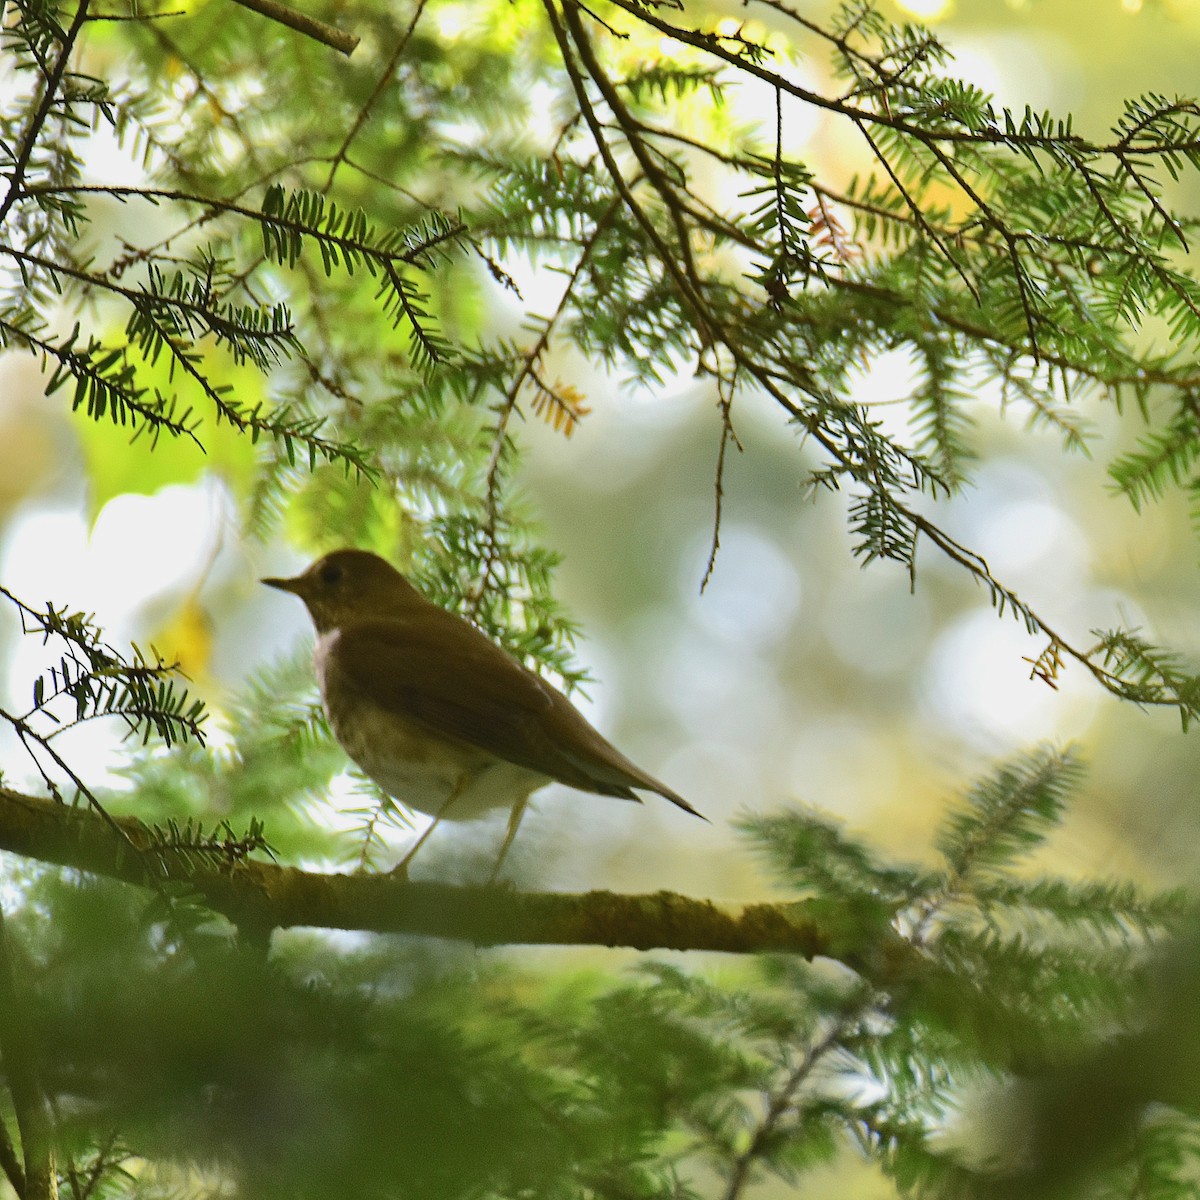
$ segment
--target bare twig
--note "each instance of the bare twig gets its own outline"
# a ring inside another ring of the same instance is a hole
[[[575,287],[591,258],[597,243],[619,207],[619,201],[615,200],[600,217],[583,243],[582,249],[554,311],[546,322],[534,343],[526,353],[499,406],[485,481],[485,497],[486,513],[484,531],[487,548],[483,568],[478,574],[466,599],[465,614],[471,618],[477,615],[495,563],[497,526],[499,515],[500,470],[507,437],[507,427],[516,408],[521,389],[536,370],[537,365],[548,348],[552,333],[571,302]]]
[[[721,432],[714,483],[714,512],[713,529],[710,550],[700,587],[701,595],[705,591],[714,571],[720,546],[720,531],[723,511],[724,489],[724,472],[728,445],[732,442],[740,452],[744,450],[732,423],[731,414],[734,395],[733,383],[718,374],[718,406],[721,423]]]
[[[959,276],[975,301],[979,303],[981,298],[976,284],[968,275],[944,239],[929,223],[916,199],[912,197],[892,165],[877,143],[865,122],[856,120],[854,124],[868,144],[875,158],[879,162],[906,203],[916,224],[938,247]]]
[[[322,190],[328,192],[340,167],[377,101],[387,87],[407,48],[428,0],[418,0],[411,18],[391,56],[381,72],[371,93],[359,111],[355,119],[332,158],[329,174]]]
[[[188,10],[183,8],[150,13],[109,13],[95,12],[90,14],[87,19],[89,23],[146,23],[160,20],[187,16]]]
[[[360,38],[337,28],[281,3],[277,0],[233,0],[238,4],[349,56],[359,44]]]

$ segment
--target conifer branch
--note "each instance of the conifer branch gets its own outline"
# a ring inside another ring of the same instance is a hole
[[[465,940],[480,946],[511,944],[628,946],[640,949],[710,950],[737,953],[773,951],[855,958],[863,952],[885,963],[894,949],[855,947],[851,929],[803,904],[754,904],[731,910],[704,901],[664,892],[651,895],[520,893],[505,887],[465,887],[376,875],[326,875],[255,860],[209,866],[163,840],[134,818],[114,818],[121,836],[94,814],[0,787],[0,849],[142,886],[148,885],[147,862],[162,882],[184,882],[237,924],[248,923],[260,928],[316,927],[377,932],[401,932]]]
[[[614,200],[601,215],[585,239],[554,311],[542,324],[538,337],[525,353],[498,406],[495,426],[491,434],[491,446],[485,474],[483,534],[486,548],[481,570],[477,572],[466,600],[465,614],[473,618],[478,615],[484,593],[490,585],[497,547],[497,528],[500,515],[501,468],[508,439],[508,427],[522,390],[548,349],[553,332],[573,301],[575,288],[590,260],[597,244],[616,213],[618,202]]]
[[[303,203],[304,193],[285,194],[282,188],[271,189],[267,204],[259,210],[233,201],[178,189],[99,184],[75,184],[71,185],[40,185],[27,188],[21,198],[34,199],[63,196],[107,196],[123,202],[140,198],[152,203],[171,202],[199,206],[205,210],[201,222],[223,215],[237,216],[259,224],[278,237],[279,247],[289,247],[310,237],[340,251],[349,263],[360,257],[383,263],[415,264],[430,257],[432,252],[466,234],[466,226],[439,213],[427,234],[423,229],[413,238],[402,239],[389,230],[382,235],[357,213],[348,216],[332,205],[314,209]],[[270,256],[281,259],[289,257],[284,251]]]
[[[796,1107],[801,1101],[802,1092],[814,1073],[835,1053],[872,1007],[875,999],[868,989],[863,989],[859,999],[833,1020],[824,1034],[812,1040],[805,1046],[798,1062],[783,1074],[776,1087],[764,1097],[764,1110],[744,1147],[734,1158],[730,1167],[722,1200],[739,1200],[752,1181],[752,1171],[764,1159],[768,1159],[774,1142]]]
[[[1048,636],[1056,654],[1076,659],[1107,690],[1128,700],[1177,707],[1185,725],[1200,713],[1195,679],[1173,669],[1157,669],[1146,645],[1134,651],[1128,641],[1103,640],[1089,651],[1077,648],[1051,628],[1027,603],[993,577],[982,556],[962,546],[900,498],[908,488],[948,492],[951,486],[916,457],[875,435],[848,405],[832,405],[828,396],[811,389],[823,421],[796,404],[786,393],[790,389],[810,390],[809,380],[762,360],[754,343],[710,303],[710,288],[697,276],[691,256],[667,242],[620,169],[584,83],[584,75],[598,89],[643,172],[669,214],[679,247],[690,244],[685,210],[676,191],[641,141],[642,126],[632,119],[597,58],[573,0],[563,0],[561,24],[553,0],[546,0],[545,9],[581,112],[609,176],[623,202],[650,242],[695,324],[694,336],[701,347],[720,343],[746,377],[757,381],[824,449],[836,465],[821,481],[833,486],[838,474],[844,474],[866,490],[851,510],[856,531],[863,539],[857,552],[868,558],[894,558],[905,564],[915,582],[917,540],[922,536],[985,584],[997,612],[1012,610],[1031,632]],[[1070,370],[1077,364],[1040,345],[1035,310],[1017,239],[927,131],[910,131],[977,207],[984,228],[997,232],[1012,264],[1017,301],[1028,338],[1024,349],[1036,366],[1039,360]],[[868,127],[854,119],[907,206],[916,225],[938,246],[978,304],[981,295],[957,256],[926,221],[920,202],[910,193]],[[1191,298],[1153,262],[1150,269],[1193,311]],[[1072,136],[1052,142],[1057,154],[1076,153],[1078,142]],[[1093,180],[1086,183],[1101,206],[1105,203]],[[903,465],[912,475],[903,480],[894,469]],[[986,336],[1001,342],[999,335],[986,330]],[[711,50],[717,40],[707,37],[706,46]]]
[[[88,0],[78,0],[72,23],[62,34],[58,53],[53,66],[43,79],[39,103],[32,113],[10,174],[6,193],[0,203],[0,229],[3,227],[14,204],[20,196],[33,153],[40,141],[45,123],[56,103],[61,103],[60,90],[67,65],[79,34],[87,18]]]
[[[152,448],[162,432],[189,439],[202,450],[203,445],[196,433],[199,423],[189,409],[180,412],[174,400],[155,391],[153,400],[147,399],[147,390],[136,383],[136,372],[122,348],[112,349],[93,341],[79,349],[75,344],[79,331],[77,326],[65,343],[52,342],[12,322],[0,319],[0,342],[21,345],[41,356],[43,362],[54,361],[57,365],[46,388],[47,395],[52,394],[71,378],[76,383],[72,409],[83,408],[90,419],[101,420],[107,414],[115,425],[133,424],[135,437],[146,429]]]
[[[889,159],[872,134],[866,122],[856,118],[854,124],[870,148],[875,158],[881,165],[907,206],[914,224],[933,241],[947,261],[951,264],[976,303],[980,302],[980,294],[977,286],[953,253],[945,237],[930,224],[920,204],[907,188]]]

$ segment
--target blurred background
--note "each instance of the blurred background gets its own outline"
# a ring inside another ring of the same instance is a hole
[[[686,796],[713,821],[705,826],[652,797],[640,808],[554,788],[538,796],[512,856],[512,872],[532,887],[674,889],[721,899],[756,899],[770,886],[731,826],[739,815],[801,802],[829,812],[901,858],[922,859],[946,798],[1000,757],[1041,740],[1080,742],[1091,764],[1089,786],[1053,849],[1055,870],[1170,883],[1194,875],[1200,752],[1173,712],[1145,712],[1109,698],[1079,669],[1068,669],[1055,691],[1029,674],[1041,646],[1010,617],[999,618],[964,574],[926,549],[914,594],[903,571],[886,564],[861,569],[851,555],[842,498],[805,493],[805,472],[816,461],[768,401],[738,400],[731,417],[745,450],[727,456],[719,552],[708,588],[700,592],[713,533],[719,418],[712,380],[681,375],[651,389],[563,354],[550,365],[584,395],[591,410],[570,441],[534,419],[513,430],[525,453],[518,478],[549,545],[563,555],[556,593],[583,628],[576,654],[594,679],[576,699],[592,721],[634,759]],[[211,730],[219,747],[222,709],[250,673],[282,658],[311,633],[302,606],[256,582],[301,567],[307,555],[281,540],[263,544],[245,535],[246,448],[216,438],[208,458],[183,445],[149,456],[117,430],[72,416],[25,355],[0,359],[0,581],[20,596],[94,613],[113,645],[136,641],[178,658],[217,715]],[[939,512],[944,528],[984,554],[994,572],[1077,645],[1090,645],[1089,629],[1124,623],[1200,659],[1198,548],[1184,503],[1172,499],[1138,514],[1111,490],[1104,465],[1134,440],[1137,424],[1083,393],[1076,404],[1094,434],[1091,457],[1063,455],[1055,435],[1031,431],[992,388],[976,388],[972,440],[981,462],[975,484]],[[1079,130],[1101,138],[1127,95],[1194,89],[1200,2],[1049,0],[915,1],[884,12],[929,23],[955,53],[956,71],[1008,105],[1073,113]],[[823,120],[798,111],[788,118],[788,147],[835,183],[865,168],[864,148],[845,144]],[[121,788],[119,730],[96,723],[71,734],[69,756],[84,778]],[[898,422],[913,366],[900,354],[861,364],[857,398]],[[0,691],[24,698],[44,653],[0,607]],[[563,281],[552,269],[508,262],[531,310],[551,310]],[[495,845],[503,833],[501,821],[453,828],[413,872],[435,874],[447,844]],[[140,176],[109,136],[97,135],[89,172],[111,182]],[[522,313],[498,287],[490,289],[481,323],[494,331],[518,331]],[[40,790],[6,733],[0,744],[9,784]],[[773,98],[747,93],[736,100],[740,119],[773,119]],[[1177,204],[1193,211],[1200,198],[1191,179]],[[823,55],[804,67],[822,80]],[[326,815],[337,821],[337,789]]]

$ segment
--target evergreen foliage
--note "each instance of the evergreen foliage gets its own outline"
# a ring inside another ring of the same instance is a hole
[[[530,413],[567,437],[589,415],[589,398],[547,365],[564,345],[651,386],[686,371],[713,379],[717,395],[716,555],[725,454],[746,397],[767,398],[811,453],[810,489],[846,493],[853,554],[900,563],[918,587],[922,551],[937,551],[1045,644],[1032,669],[1052,686],[1073,662],[1116,697],[1200,717],[1200,675],[1176,653],[1127,628],[1064,632],[943,527],[939,505],[970,483],[977,461],[971,380],[1000,384],[1006,405],[1077,453],[1092,447],[1078,397],[1101,395],[1141,436],[1109,468],[1135,509],[1182,488],[1198,514],[1200,291],[1185,258],[1198,218],[1172,210],[1169,184],[1200,166],[1200,104],[1159,94],[1133,98],[1106,139],[1083,137],[1066,116],[1004,110],[963,80],[934,36],[852,0],[823,23],[778,0],[756,0],[734,19],[662,0],[525,0],[470,7],[470,28],[456,29],[454,6],[340,4],[363,49],[343,64],[293,31],[217,1],[194,10],[100,11],[93,0],[13,0],[4,17],[3,52],[14,90],[0,114],[0,345],[42,364],[49,401],[68,396],[78,419],[123,426],[152,455],[173,439],[211,447],[222,425],[257,448],[245,524],[258,538],[287,531],[313,551],[353,541],[403,560],[429,592],[571,687],[584,679],[569,653],[575,628],[553,599],[554,556],[540,544],[515,489],[516,421]],[[965,793],[940,825],[935,866],[897,863],[815,811],[796,808],[743,822],[785,897],[822,921],[838,961],[767,954],[736,967],[651,962],[624,976],[545,980],[408,939],[323,937],[232,926],[161,867],[234,874],[250,858],[372,866],[404,810],[365,785],[348,834],[330,829],[328,785],[342,763],[296,662],[248,682],[215,746],[205,745],[204,710],[155,651],[117,652],[91,618],[0,589],[26,634],[62,647],[23,711],[0,711],[69,820],[75,802],[95,808],[142,866],[148,890],[7,859],[0,938],[0,1170],[22,1200],[62,1196],[740,1197],[769,1179],[803,1192],[823,1166],[855,1156],[906,1196],[1183,1195],[1197,1176],[1197,935],[1189,896],[1043,873],[1029,862],[1058,827],[1083,775],[1074,753],[1043,748],[1005,764]],[[793,105],[819,109],[868,150],[874,168],[849,182],[825,179],[786,149]],[[57,750],[60,731],[105,716],[134,736],[123,795],[100,795]],[[889,350],[917,364],[903,434],[853,397],[854,369]],[[521,255],[561,271],[561,298],[516,335],[479,317],[490,296],[515,295]],[[97,128],[108,128],[141,162],[144,183],[93,181],[86,153]],[[775,120],[746,128],[728,110],[729,88],[750,81],[772,96]],[[797,80],[789,56],[827,54],[835,82],[822,93]],[[1148,351],[1135,334],[1160,320],[1166,347]],[[122,807],[150,830],[135,846]]]
[[[33,1037],[52,1050],[47,1088],[64,1101],[60,1131],[70,1178],[96,1168],[112,1195],[169,1195],[186,1163],[208,1187],[264,1195],[358,1195],[735,1196],[770,1175],[796,1185],[840,1154],[861,1153],[906,1194],[1001,1194],[1008,1185],[1036,1188],[1041,1164],[1016,1149],[1037,1142],[1039,1113],[1053,1105],[1024,1097],[1032,1079],[1050,1096],[1067,1073],[1120,1046],[1120,1029],[1146,1042],[1140,1017],[1192,999],[1156,975],[1152,945],[1191,921],[1186,897],[1142,894],[1125,884],[1029,876],[1019,866],[1053,830],[1080,777],[1072,755],[1045,750],[1005,766],[967,792],[939,831],[944,866],[926,872],[891,864],[818,817],[797,812],[752,823],[788,894],[823,896],[860,949],[855,969],[781,955],[706,976],[677,963],[647,963],[625,981],[576,976],[535,995],[512,969],[481,969],[445,951],[423,954],[401,939],[348,948],[299,935],[282,943],[268,966],[198,908],[165,924],[161,906],[145,907],[130,889],[84,877],[41,876],[19,926],[35,993]],[[1170,1076],[1158,1075],[1137,1108],[1117,1111],[1129,1127],[1114,1142],[1113,1189],[1132,1173],[1160,1179],[1164,1197],[1188,1170],[1196,1132],[1188,1104],[1171,1108]],[[970,1113],[982,1105],[1009,1112],[1009,1137],[981,1160]]]

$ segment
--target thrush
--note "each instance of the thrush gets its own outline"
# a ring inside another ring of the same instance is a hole
[[[312,617],[317,634],[314,662],[323,704],[332,731],[350,758],[389,796],[435,819],[395,870],[401,874],[441,819],[471,819],[496,809],[510,809],[508,827],[491,877],[495,879],[515,836],[531,793],[554,781],[582,791],[639,801],[638,790],[656,793],[690,814],[701,816],[684,798],[637,766],[597,732],[564,695],[493,642],[469,621],[431,602],[381,556],[355,549],[342,549],[324,556],[295,578],[267,578],[261,582],[301,597]]]

